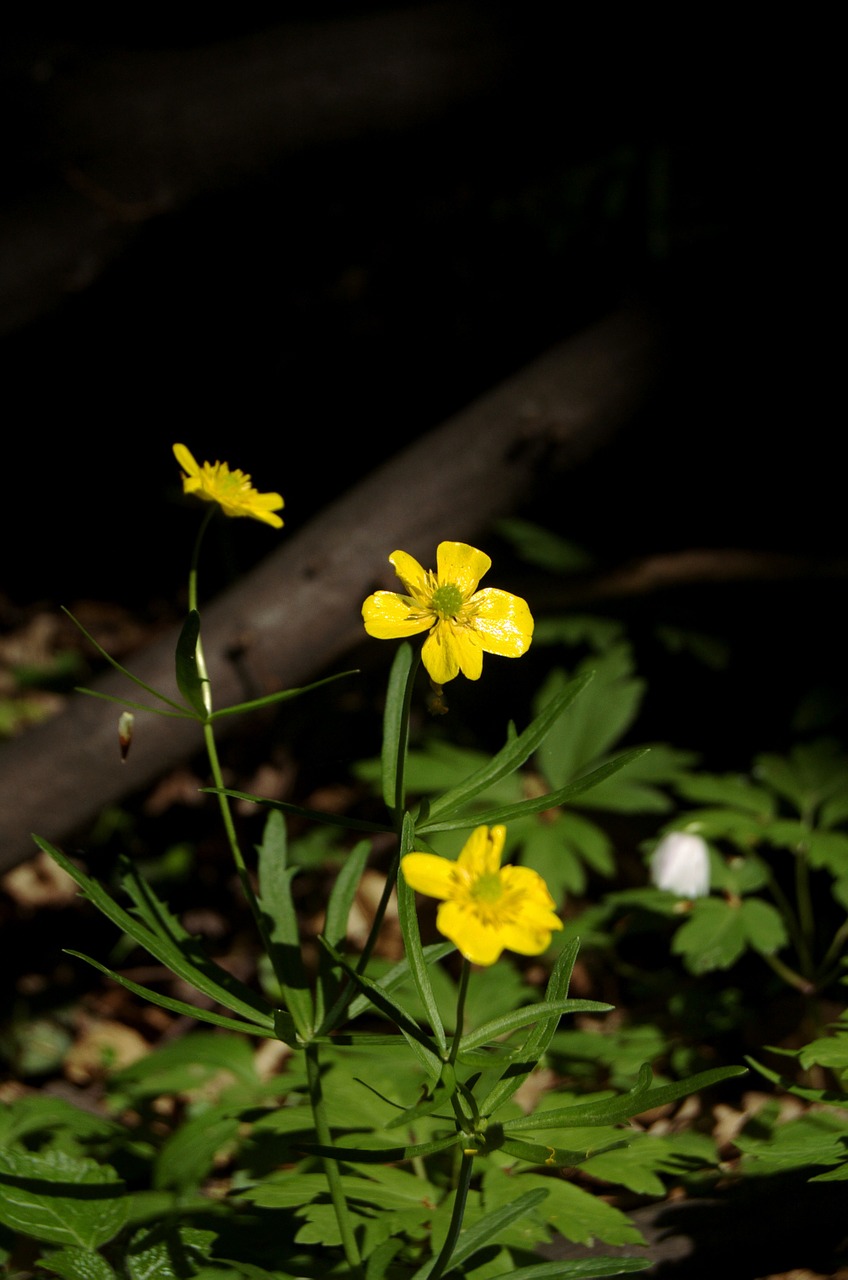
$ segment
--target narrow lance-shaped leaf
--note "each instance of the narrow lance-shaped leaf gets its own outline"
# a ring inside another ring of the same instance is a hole
[[[287,866],[287,844],[285,824],[281,814],[273,811],[267,818],[258,852],[259,901],[271,947],[270,960],[286,1004],[303,1039],[308,1040],[314,1028],[314,1006],[301,953],[299,925],[291,890],[291,881],[299,868]]]
[[[272,1013],[259,1007],[259,999],[245,987],[251,1002],[236,995],[233,990],[216,981],[191,961],[176,943],[152,932],[118,904],[97,882],[86,875],[68,858],[48,842],[36,836],[34,842],[74,879],[88,899],[111,921],[157,959],[199,991],[253,1023],[266,1027],[273,1026]]]
[[[147,1001],[182,1017],[188,1017],[230,1030],[266,1038],[279,1038],[273,1029],[260,1027],[255,1024],[227,1017],[170,997],[132,981],[81,952],[71,949],[64,949],[64,953],[87,963],[127,990]],[[284,1015],[288,1020],[288,1033],[284,1038],[286,1043],[293,1047],[296,1043],[297,1031],[293,1020]]]
[[[432,1053],[437,1053],[436,1046],[430,1037],[423,1031],[409,1014],[380,988],[378,984],[358,972],[323,936],[319,936],[319,941],[342,969],[348,974],[363,993],[367,995],[371,1003],[393,1021],[398,1028],[422,1044]]]
[[[650,1067],[644,1064],[635,1088],[624,1095],[595,1102],[547,1110],[504,1122],[503,1129],[508,1133],[573,1126],[605,1125],[622,1121],[690,1095],[727,1079],[746,1074],[747,1067],[733,1066],[708,1070],[685,1080],[651,1089],[644,1086],[651,1076]]]
[[[446,1051],[447,1042],[442,1021],[431,983],[429,971],[422,947],[414,894],[401,871],[398,875],[396,887],[400,923],[411,973],[429,1023],[440,1050]],[[401,838],[401,858],[414,848],[414,824],[410,814],[404,814]]]
[[[485,1215],[461,1233],[450,1261],[450,1269],[454,1270],[480,1249],[489,1247],[498,1236],[515,1222],[533,1210],[547,1198],[548,1192],[540,1188],[535,1188],[517,1197],[509,1204],[500,1206],[493,1212]],[[412,1280],[426,1280],[436,1260],[432,1259],[414,1273]]]
[[[491,1115],[512,1096],[541,1059],[558,1028],[560,1016],[555,1014],[536,1023],[515,1055],[515,1061],[502,1074],[480,1104],[481,1115]],[[565,945],[556,960],[545,991],[545,1001],[554,1004],[567,997],[571,978],[579,947],[579,939],[574,938]]]
[[[403,771],[408,738],[409,708],[413,683],[419,662],[414,659],[412,645],[403,642],[398,648],[391,669],[387,689],[383,725],[383,742],[381,758],[382,795],[387,808],[392,812],[402,809],[404,804],[404,784]]]
[[[241,1004],[249,1006],[266,1022],[268,1015],[268,1001],[215,962],[203,949],[197,938],[188,931],[163,900],[158,897],[153,887],[140,873],[137,865],[132,859],[121,857],[120,862],[121,871],[120,886],[132,901],[138,918],[166,948],[176,948],[179,954],[193,965],[195,971],[208,982],[227,993],[227,998],[221,1002],[238,1012]]]
[[[212,708],[208,703],[208,680],[201,676],[198,661],[198,650],[200,631],[200,614],[195,610],[191,610],[188,615],[181,631],[176,648],[175,663],[177,685],[186,701],[203,720]]]
[[[463,829],[473,825],[492,825],[504,823],[561,806],[596,786],[645,754],[650,748],[632,748],[564,787],[540,797],[527,799],[515,804],[457,819],[437,821],[432,821],[432,807],[429,817],[418,825],[418,834],[431,834],[435,832]]]
[[[477,1048],[532,1023],[554,1017],[560,1018],[564,1013],[609,1012],[615,1007],[605,1003],[590,1000],[566,998],[555,1002],[541,1002],[523,1007],[493,1019],[470,1032],[462,1038],[459,1053]]]
[[[457,786],[431,802],[427,830],[445,830],[453,828],[433,824],[436,819],[443,819],[465,807],[469,801],[504,777],[514,772],[527,761],[543,740],[552,725],[590,682],[593,674],[589,673],[573,681],[550,702],[520,735],[511,738],[491,760]]]
[[[370,842],[362,840],[347,855],[336,879],[328,899],[324,930],[325,935],[334,947],[340,948],[346,938],[348,922],[356,892],[370,853]],[[321,1035],[328,1034],[334,1027],[324,1025],[325,1012],[331,1005],[337,994],[338,983],[327,953],[322,950],[319,957],[319,984],[316,996],[316,1010],[315,1021]]]

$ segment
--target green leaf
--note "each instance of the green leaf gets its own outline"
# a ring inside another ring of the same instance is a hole
[[[211,708],[207,701],[209,694],[209,679],[199,673],[198,652],[200,632],[200,614],[195,610],[190,610],[179,636],[175,655],[176,677],[178,688],[188,704],[197,714],[199,718],[205,720]]]
[[[410,888],[401,870],[397,878],[396,885],[399,919],[412,977],[438,1048],[444,1053],[447,1043],[443,1024],[433,990],[428,967],[421,943],[414,891]],[[401,838],[401,856],[414,847],[414,826],[412,817],[405,813]]]
[[[528,563],[558,574],[582,572],[592,567],[594,562],[589,553],[573,542],[564,538],[529,521],[516,517],[505,517],[495,523],[496,532],[512,545],[519,556]]]
[[[12,1150],[0,1151],[0,1221],[13,1230],[38,1240],[61,1245],[72,1245],[92,1250],[114,1238],[127,1220],[126,1186],[112,1167],[86,1158],[73,1158],[55,1149],[39,1155]]]
[[[387,689],[383,725],[383,740],[381,762],[382,799],[390,812],[401,811],[405,802],[404,768],[408,743],[409,713],[412,689],[419,663],[409,642],[405,642],[398,647],[391,669]]]
[[[697,772],[683,775],[675,782],[675,789],[683,798],[700,805],[719,806],[742,811],[764,822],[775,817],[776,806],[773,794],[764,787],[757,787],[745,776],[737,774],[721,775]]]
[[[132,1064],[113,1073],[109,1078],[108,1087],[114,1106],[138,1106],[143,1100],[166,1094],[194,1094],[225,1073],[252,1091],[258,1087],[253,1048],[248,1040],[241,1036],[196,1031],[158,1048]]]
[[[627,1094],[548,1110],[539,1110],[531,1115],[505,1121],[502,1127],[508,1133],[563,1127],[606,1125],[616,1124],[734,1077],[745,1074],[748,1068],[740,1066],[716,1068],[697,1074],[685,1080],[650,1088],[651,1070],[649,1064],[643,1064],[638,1081]]]
[[[510,1201],[522,1187],[547,1189],[548,1195],[538,1214],[552,1228],[568,1239],[580,1244],[593,1245],[598,1242],[613,1246],[644,1245],[645,1241],[638,1229],[628,1216],[599,1197],[564,1179],[541,1174],[528,1170],[517,1173],[508,1168],[500,1170],[491,1165],[485,1176],[485,1204],[497,1214],[501,1205]],[[603,1264],[612,1260],[599,1257],[596,1264]],[[619,1264],[627,1259],[614,1259]],[[560,1262],[562,1268],[571,1264]]]
[[[744,952],[748,941],[740,901],[732,902],[717,898],[703,898],[695,901],[686,922],[676,932],[672,942],[672,953],[682,956],[687,967],[694,974],[730,968]]]
[[[559,1018],[565,1013],[594,1012],[609,1012],[614,1006],[596,1001],[566,998],[552,1003],[546,1001],[526,1006],[493,1019],[462,1037],[459,1054],[473,1050],[509,1034],[516,1030],[535,1022],[555,1017]]]
[[[117,1280],[117,1274],[100,1254],[88,1249],[71,1246],[67,1248],[48,1253],[37,1264],[46,1269],[48,1273],[66,1280]]]
[[[362,840],[346,856],[329,895],[326,912],[324,932],[333,947],[340,950],[345,943],[349,918],[356,892],[371,851],[371,842]],[[339,986],[337,976],[327,953],[322,950],[319,956],[319,985],[317,989],[315,1019],[319,1035],[327,1034],[334,1028],[342,1014],[331,1014],[333,1024],[325,1024],[325,1018],[338,994]]]
[[[479,1249],[487,1246],[511,1225],[525,1215],[529,1213],[547,1197],[548,1189],[543,1187],[535,1187],[514,1198],[511,1203],[502,1204],[495,1212],[486,1214],[461,1233],[450,1259],[449,1267],[452,1271],[475,1254]],[[412,1280],[425,1280],[435,1266],[435,1259],[431,1259],[414,1273]]]
[[[478,1090],[483,1100],[478,1104],[481,1115],[491,1116],[512,1096],[541,1060],[556,1033],[560,1020],[560,1014],[554,1014],[536,1023],[522,1045],[514,1051],[514,1060],[499,1077],[486,1095],[482,1087]],[[567,997],[570,982],[579,948],[579,939],[574,939],[565,945],[557,958],[545,991],[545,1002],[555,1005]]]
[[[230,788],[207,787],[200,789],[209,794],[221,795],[263,806],[269,809],[304,818],[310,821],[349,830],[368,833],[394,833],[394,829],[390,826],[309,808],[281,800],[273,800]]]
[[[510,737],[507,742],[493,758],[457,786],[431,802],[427,823],[417,831],[456,829],[443,825],[434,825],[434,820],[457,813],[478,795],[493,785],[496,781],[513,773],[525,763],[545,738],[553,725],[587,687],[593,678],[590,671],[579,678],[571,681],[552,696],[527,728],[517,737]]]
[[[291,890],[291,881],[300,869],[287,866],[287,844],[285,823],[280,812],[271,812],[267,817],[263,833],[263,841],[258,851],[259,899],[265,925],[271,944],[271,962],[286,1004],[302,1039],[309,1040],[314,1028],[315,1010],[300,947],[300,928]]]
[[[115,670],[154,697],[168,705],[181,717],[187,717],[186,710],[175,701],[167,697],[135,676],[128,670],[119,664],[94,638],[66,607],[62,606],[62,610],[106,662]],[[79,690],[83,692],[106,698],[106,700],[122,703],[122,699],[114,699],[108,695],[98,694],[90,690]],[[156,714],[167,714],[160,709],[143,707],[144,710],[149,710]],[[136,705],[130,703],[124,705]]]
[[[687,921],[676,933],[672,943],[673,952],[682,956],[691,973],[700,973],[732,967],[749,946],[761,954],[770,955],[786,944],[787,934],[781,914],[771,905],[757,898],[733,899],[703,898],[694,901]]]
[[[604,755],[633,724],[644,696],[645,682],[632,676],[633,662],[629,645],[621,644],[602,655],[595,655],[577,669],[576,678],[581,679],[591,672],[595,677],[566,720],[555,723],[538,752],[539,767],[553,788],[558,788]],[[537,696],[536,706],[541,712],[559,696],[568,677],[563,670],[554,670]]]
[[[297,1030],[292,1019],[282,1010],[277,1010],[274,1028],[262,1028],[253,1023],[237,1020],[167,996],[136,983],[81,952],[70,949],[64,949],[65,954],[79,959],[90,965],[115,982],[139,997],[180,1016],[191,1018],[232,1031],[267,1038],[281,1038],[292,1047],[297,1044]]]
[[[240,715],[282,703],[304,695],[336,681],[358,673],[356,669],[333,674],[301,687],[277,691],[259,698],[221,708],[208,715],[208,720],[212,722],[227,716]]]
[[[153,1172],[153,1186],[155,1190],[173,1190],[182,1193],[200,1188],[203,1181],[212,1169],[216,1156],[237,1137],[241,1126],[240,1116],[223,1107],[217,1107],[182,1120],[181,1124],[168,1138],[157,1154]]]
[[[34,836],[35,843],[67,872],[82,890],[84,895],[109,919],[173,972],[207,996],[257,1025],[273,1029],[273,1017],[264,1001],[201,953],[196,940],[184,930],[158,901],[149,885],[137,879],[131,881],[138,893],[137,905],[144,905],[149,922],[157,921],[156,933],[126,911],[94,880],[88,876],[60,851],[39,836]]]
[[[437,1047],[431,1039],[406,1012],[403,1008],[389,996],[384,988],[358,971],[322,936],[318,939],[334,960],[352,979],[362,993],[366,995],[372,1004],[389,1018],[399,1029],[424,1046],[429,1052],[437,1055]]]
[[[500,1273],[490,1280],[600,1280],[604,1277],[630,1274],[647,1269],[653,1263],[650,1258],[631,1257],[627,1256],[609,1257],[601,1257],[585,1259],[562,1260],[523,1267]]]
[[[626,751],[608,762],[559,790],[537,798],[525,800],[517,804],[459,819],[432,821],[432,808],[428,818],[417,825],[417,833],[421,835],[444,831],[465,829],[472,825],[491,825],[508,822],[536,813],[540,813],[571,802],[644,755],[649,748],[641,747]]]

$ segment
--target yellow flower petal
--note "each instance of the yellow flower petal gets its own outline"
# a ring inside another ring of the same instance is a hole
[[[442,934],[455,944],[465,959],[474,964],[489,966],[498,960],[505,945],[502,930],[484,921],[473,910],[451,901],[441,903],[437,913],[437,927]]]
[[[519,657],[529,649],[534,628],[534,622],[528,606],[522,598],[494,588],[487,588],[475,594],[472,601],[474,616],[473,625],[485,652],[507,657]]]
[[[457,586],[464,596],[468,597],[475,591],[480,580],[491,566],[491,558],[483,552],[461,542],[445,542],[439,544],[437,551],[437,576],[439,583],[451,583]]]
[[[506,836],[506,826],[496,825],[490,828],[483,826],[477,827],[468,838],[458,860],[458,864],[464,873],[473,878],[486,874],[498,873]]]
[[[403,876],[411,888],[428,896],[443,899],[450,897],[454,893],[457,865],[448,859],[427,853],[410,853],[402,859]]]
[[[504,948],[526,955],[540,954],[550,943],[552,932],[564,928],[554,909],[555,905],[543,878],[530,868],[500,865],[506,834],[505,826],[499,825],[490,829],[483,825],[471,833],[456,863],[427,854],[411,853],[401,859],[403,874],[412,888],[441,900],[437,916],[437,928],[455,944],[463,956],[472,963],[487,965],[495,963]]]
[[[437,547],[437,573],[425,571],[416,559],[404,551],[394,551],[389,558],[405,589],[405,594],[377,592],[366,600],[362,610],[366,631],[377,638],[400,638],[430,630],[420,656],[434,684],[443,685],[461,673],[473,681],[481,677],[483,652],[517,658],[529,648],[533,630],[533,620],[526,602],[510,593],[493,589],[476,592],[478,581],[491,565],[488,555],[464,543],[444,541]]]
[[[429,576],[416,559],[404,551],[394,551],[388,560],[393,566],[396,573],[410,595],[427,607],[429,600]]]
[[[185,473],[183,477],[183,489],[186,494],[194,494],[202,500],[217,503],[225,515],[232,517],[249,517],[277,528],[282,527],[283,521],[275,512],[284,506],[283,498],[277,493],[260,494],[252,485],[250,476],[237,469],[231,470],[226,462],[205,463],[199,466],[190,451],[183,444],[174,444],[173,449],[174,455]]]
[[[432,618],[418,609],[416,602],[409,597],[387,591],[379,591],[368,597],[361,608],[366,631],[371,636],[381,639],[391,639],[407,637],[427,630],[432,624]]]

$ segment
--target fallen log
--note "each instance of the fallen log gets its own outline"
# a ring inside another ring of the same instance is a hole
[[[628,307],[568,339],[393,458],[287,539],[239,584],[202,608],[203,643],[217,707],[313,681],[362,638],[361,602],[374,588],[397,585],[386,557],[399,547],[429,563],[441,539],[474,540],[498,517],[517,509],[541,482],[587,458],[633,417],[654,379],[659,348],[658,326],[643,311]],[[117,710],[97,698],[74,694],[62,714],[0,748],[0,872],[33,853],[32,833],[60,843],[85,827],[104,806],[138,792],[200,747],[199,731],[195,721],[148,716],[125,765],[120,762],[116,739]],[[134,675],[176,698],[173,665],[176,632],[164,636],[130,662]],[[134,698],[137,691],[119,674],[111,670],[93,685],[101,693]],[[234,728],[234,718],[219,722],[222,736]]]

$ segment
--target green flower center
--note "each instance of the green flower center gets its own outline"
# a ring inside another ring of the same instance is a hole
[[[431,609],[442,618],[453,617],[459,613],[463,604],[463,594],[459,587],[454,584],[449,583],[438,586],[433,592],[431,600]]]
[[[475,882],[471,891],[473,897],[479,901],[490,904],[498,902],[502,896],[503,888],[500,875],[496,872],[491,872],[480,875]]]

